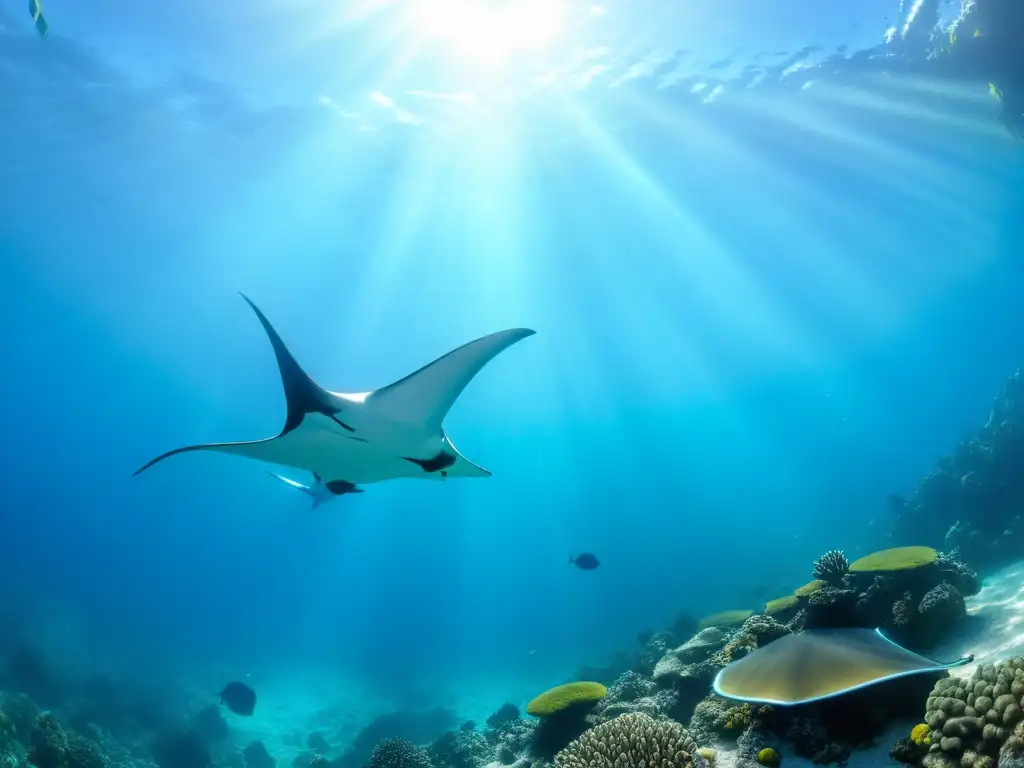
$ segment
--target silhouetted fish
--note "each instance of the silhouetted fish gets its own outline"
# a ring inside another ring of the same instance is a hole
[[[590,553],[582,553],[574,559],[570,554],[569,565],[573,565],[583,570],[592,570],[597,568],[600,564],[596,556]]]
[[[256,693],[252,688],[242,682],[229,682],[219,694],[222,704],[226,705],[231,711],[238,715],[249,716],[253,714],[256,702]]]

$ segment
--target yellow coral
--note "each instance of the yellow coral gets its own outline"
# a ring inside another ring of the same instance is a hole
[[[816,579],[795,590],[793,594],[797,597],[808,597],[826,586],[826,582],[820,579]]]
[[[741,625],[748,618],[753,615],[753,611],[749,610],[732,610],[714,614],[701,619],[699,623],[699,629],[705,629],[711,627],[733,627]]]
[[[572,706],[595,702],[604,697],[608,690],[601,683],[584,681],[566,684],[551,689],[537,696],[527,706],[528,714],[538,717],[549,716],[563,711]]]
[[[778,768],[781,762],[781,757],[777,751],[771,748],[764,748],[757,754],[757,762],[766,768]]]
[[[797,606],[799,599],[795,595],[791,595],[772,600],[767,603],[765,607],[764,613],[768,615],[775,615],[786,611]]]
[[[915,726],[911,731],[910,738],[913,743],[920,746],[930,745],[932,740],[931,735],[932,730],[930,726],[924,723],[922,723]]]
[[[698,752],[704,759],[711,768],[714,768],[716,761],[716,753],[714,749],[704,747],[698,750]]]
[[[852,563],[849,567],[850,573],[858,573],[887,572],[908,570],[934,564],[938,558],[938,552],[931,547],[919,546],[900,547],[879,551],[860,558]]]

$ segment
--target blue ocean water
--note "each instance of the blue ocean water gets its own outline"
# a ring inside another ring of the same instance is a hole
[[[901,22],[899,7],[877,0],[843,12],[819,3],[572,3],[493,7],[401,2],[227,4],[49,1],[50,36],[39,41],[19,3],[0,5],[0,286],[4,352],[0,542],[6,636],[28,639],[56,668],[189,687],[199,696],[237,678],[255,685],[265,711],[290,713],[334,706],[355,724],[396,707],[446,706],[479,721],[507,700],[519,704],[676,617],[747,606],[753,587],[795,588],[820,552],[838,546],[855,556],[887,544],[887,493],[908,493],[939,457],[986,417],[991,399],[1024,355],[1019,303],[1023,154],[1000,124],[985,84],[855,59]],[[363,392],[388,384],[464,342],[502,328],[528,326],[538,333],[491,361],[460,397],[444,425],[459,450],[494,473],[488,480],[388,481],[311,511],[307,499],[269,478],[255,461],[209,453],[184,454],[132,478],[141,463],[180,444],[266,437],[280,430],[286,410],[272,350],[238,290],[258,303],[311,376],[330,390]],[[569,555],[596,552],[602,567],[589,573],[566,566]],[[769,60],[781,68],[750,81],[747,68]]]

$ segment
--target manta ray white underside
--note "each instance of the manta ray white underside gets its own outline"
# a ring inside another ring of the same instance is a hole
[[[213,450],[313,472],[318,482],[345,492],[357,491],[356,486],[404,477],[429,479],[490,476],[489,472],[460,455],[443,430],[443,419],[462,391],[487,362],[512,345],[536,332],[523,328],[497,332],[465,344],[398,381],[372,392],[350,394],[327,391],[315,383],[301,368],[261,310],[243,295],[260,320],[274,349],[285,393],[287,414],[284,427],[277,436],[255,441],[214,443],[187,446],[163,453],[135,471],[136,475],[160,461],[178,453]]]

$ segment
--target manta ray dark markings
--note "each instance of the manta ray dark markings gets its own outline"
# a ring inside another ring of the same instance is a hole
[[[299,426],[306,415],[317,413],[331,419],[345,430],[353,434],[356,430],[337,416],[344,411],[332,398],[331,394],[317,385],[305,372],[294,358],[272,325],[260,309],[242,293],[242,298],[248,303],[255,313],[269,338],[277,361],[285,393],[287,408],[287,418],[281,434],[287,434]],[[349,438],[365,441],[362,437],[350,435]]]
[[[375,391],[348,394],[324,390],[306,374],[262,311],[248,297],[243,297],[256,314],[271,343],[279,369],[286,401],[285,424],[277,436],[254,441],[211,443],[181,447],[161,454],[138,469],[136,475],[166,458],[181,453],[196,451],[219,451],[313,472],[317,484],[333,495],[361,492],[356,486],[402,477],[441,479],[447,477],[486,477],[491,473],[462,456],[447,437],[441,423],[459,395],[484,365],[513,344],[535,333],[531,329],[520,328],[501,331],[469,342],[396,382]],[[285,483],[300,485],[275,474]]]
[[[444,470],[451,466],[457,461],[454,455],[441,451],[434,457],[427,459],[419,459],[407,457],[401,457],[405,460],[416,464],[422,468],[425,472],[432,473]]]

